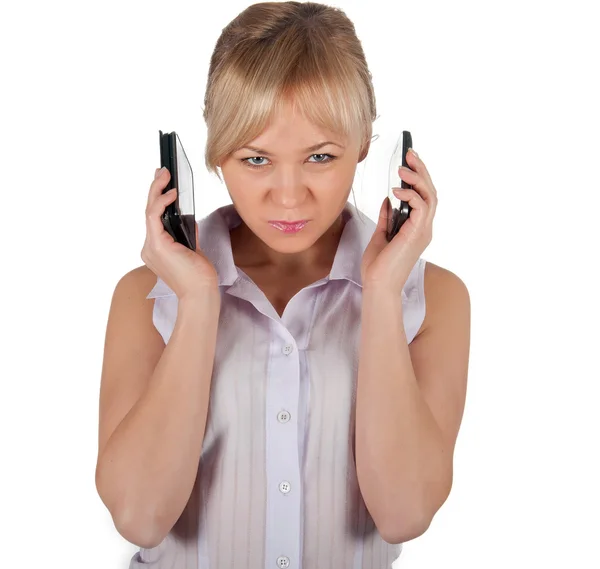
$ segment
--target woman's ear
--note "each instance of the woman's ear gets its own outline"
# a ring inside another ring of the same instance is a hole
[[[370,140],[367,140],[366,142],[361,149],[359,156],[358,163],[362,162],[366,157],[368,153],[370,146]]]

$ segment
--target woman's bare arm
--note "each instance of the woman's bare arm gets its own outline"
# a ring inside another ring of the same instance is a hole
[[[152,547],[161,542],[180,516],[190,496],[196,478],[205,430],[220,308],[220,295],[217,284],[199,289],[197,296],[178,301],[177,321],[167,346],[152,322],[154,300],[145,298],[156,282],[156,277],[145,265],[126,274],[116,286],[111,305],[107,326],[100,394],[98,462],[96,469],[96,486],[101,499],[110,512],[117,529],[124,538],[141,547]]]

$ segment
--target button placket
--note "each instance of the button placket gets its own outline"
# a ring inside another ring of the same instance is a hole
[[[292,463],[287,461],[297,458],[297,454],[290,449],[298,447],[298,433],[291,423],[292,415],[286,408],[294,408],[297,404],[297,367],[299,363],[295,348],[295,340],[288,333],[279,337],[279,354],[284,355],[275,359],[271,376],[274,388],[270,409],[270,422],[273,427],[275,423],[282,429],[272,430],[273,436],[269,439],[274,455],[279,454],[280,458],[273,466],[273,487],[276,483],[278,492],[271,495],[273,503],[273,515],[279,519],[283,516],[293,516],[292,526],[298,526],[301,514],[296,488],[292,494],[292,485],[298,483],[297,472],[288,470]],[[279,535],[268,538],[269,557],[276,562],[276,566],[285,569],[295,569],[291,561],[299,555],[298,546],[290,536]],[[283,530],[279,525],[275,531],[276,535]],[[284,451],[282,445],[288,445]],[[287,357],[294,354],[291,359]],[[274,487],[270,492],[274,492]]]

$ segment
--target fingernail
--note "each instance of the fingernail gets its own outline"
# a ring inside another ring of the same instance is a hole
[[[418,154],[413,150],[415,149],[409,148],[409,150],[414,156],[418,157]]]
[[[161,168],[156,170],[155,173],[155,179],[158,179],[162,173],[164,169],[164,167]]]

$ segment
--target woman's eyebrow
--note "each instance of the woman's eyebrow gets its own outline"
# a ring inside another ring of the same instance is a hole
[[[328,142],[319,143],[306,149],[302,152],[311,152],[319,149],[324,146],[331,144],[335,145],[343,149],[345,148],[342,145],[332,141],[326,141]],[[263,149],[251,146],[245,146],[239,149],[240,150],[247,149],[262,155],[272,156],[273,154]]]

